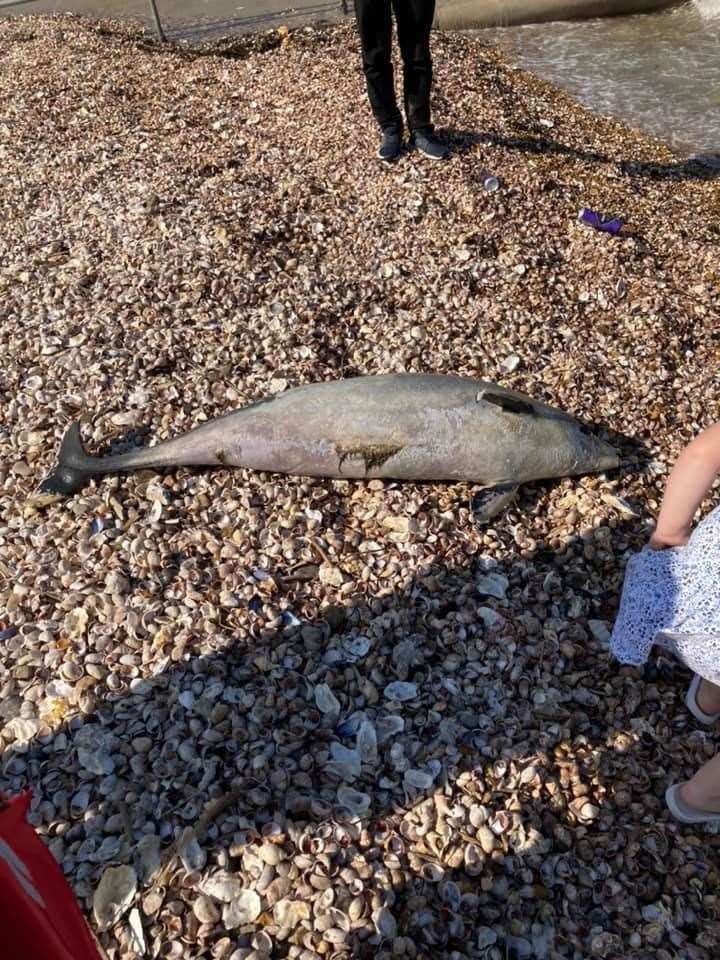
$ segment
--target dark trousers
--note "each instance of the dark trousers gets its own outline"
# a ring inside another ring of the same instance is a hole
[[[432,80],[432,70],[430,50],[430,35],[436,0],[355,0],[355,8],[362,49],[363,65],[370,102],[375,117],[382,129],[402,126],[402,120],[395,97],[393,69],[391,58],[392,42],[391,11],[394,12],[403,64],[405,112],[411,132],[432,130],[430,115],[430,95]]]

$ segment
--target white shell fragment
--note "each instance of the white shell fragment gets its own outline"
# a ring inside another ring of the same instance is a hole
[[[134,899],[137,888],[137,876],[134,869],[128,866],[107,867],[93,896],[93,908],[96,921],[100,930],[108,929],[128,910]]]
[[[137,909],[132,909],[128,918],[128,925],[129,929],[131,946],[136,955],[141,957],[146,955],[147,951],[147,944],[141,918],[140,913]]]
[[[372,919],[378,933],[383,941],[393,940],[397,934],[397,923],[395,918],[391,911],[386,907],[381,907],[373,913]]]
[[[597,620],[588,620],[588,626],[593,636],[603,644],[608,644],[610,639],[610,631],[607,624],[603,621]]]
[[[261,913],[261,901],[259,895],[253,890],[245,889],[237,897],[223,908],[222,917],[223,924],[230,930],[254,922]]]
[[[338,715],[340,711],[340,704],[330,688],[326,683],[318,684],[315,688],[315,701],[318,708],[322,713],[332,715]]]
[[[380,716],[377,721],[376,727],[377,737],[377,741],[379,745],[385,744],[395,736],[403,731],[405,726],[405,722],[401,716],[395,715]]]
[[[370,797],[366,794],[348,787],[342,787],[338,790],[337,799],[339,805],[349,813],[352,817],[362,817],[367,813],[370,807]]]
[[[308,904],[301,900],[296,900],[284,899],[275,904],[273,912],[273,916],[276,922],[282,928],[295,929],[302,921],[310,919],[310,908]]]
[[[431,788],[434,782],[435,777],[430,773],[423,770],[410,768],[404,772],[403,779],[405,786],[418,790],[427,790]]]
[[[327,764],[326,770],[340,779],[351,782],[358,778],[361,773],[362,756],[357,749],[349,749],[341,744],[333,742],[330,748],[331,762]]]
[[[402,681],[394,681],[386,686],[384,690],[384,695],[387,700],[394,702],[403,702],[415,699],[417,697],[418,689],[416,684]]]
[[[371,641],[365,636],[354,637],[346,638],[342,643],[342,648],[349,659],[353,661],[358,661],[363,659],[369,653],[371,646]]]
[[[77,749],[77,755],[79,764],[88,771],[98,776],[109,776],[115,770],[115,762],[110,752],[106,735],[99,726],[89,725],[82,728],[76,736],[74,741]]]
[[[178,844],[178,854],[186,871],[189,873],[202,869],[205,864],[207,857],[206,852],[200,844],[193,828],[189,827],[184,830],[182,835]]]
[[[375,726],[370,720],[364,720],[361,724],[357,734],[356,750],[362,763],[375,764],[378,759],[378,740]]]
[[[161,867],[160,848],[160,839],[155,833],[143,837],[139,840],[135,849],[135,866],[140,883],[145,884],[151,881],[159,871]]]
[[[202,892],[215,899],[224,903],[229,903],[240,897],[243,891],[242,881],[238,878],[225,874],[217,874],[204,880],[200,886]]]
[[[477,612],[482,621],[487,628],[490,629],[502,622],[502,619],[498,613],[489,607],[480,607]]]
[[[500,364],[501,369],[506,373],[512,373],[521,365],[521,359],[517,354],[507,355]]]
[[[479,578],[477,582],[477,590],[480,595],[494,597],[501,600],[505,598],[509,586],[509,582],[507,578],[501,574],[497,573],[490,573]]]

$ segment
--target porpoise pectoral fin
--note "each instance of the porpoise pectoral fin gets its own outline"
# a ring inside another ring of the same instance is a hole
[[[471,504],[474,520],[477,525],[482,525],[486,524],[508,507],[515,497],[519,488],[518,484],[507,482],[483,489],[473,496]]]

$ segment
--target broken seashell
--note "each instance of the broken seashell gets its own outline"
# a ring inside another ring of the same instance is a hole
[[[261,914],[261,899],[255,891],[248,889],[243,889],[237,897],[223,908],[222,921],[228,930],[254,922]]]
[[[104,872],[93,896],[93,905],[94,915],[100,931],[106,930],[114,924],[129,908],[133,901],[137,890],[137,875],[132,867],[123,865],[115,867],[108,867]]]

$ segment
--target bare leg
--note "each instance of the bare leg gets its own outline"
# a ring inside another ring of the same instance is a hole
[[[720,812],[720,754],[716,754],[713,758],[701,767],[692,778],[680,786],[680,798],[695,809],[716,812]]]
[[[698,705],[702,711],[710,715],[720,714],[720,687],[704,679],[702,679],[696,698]]]

